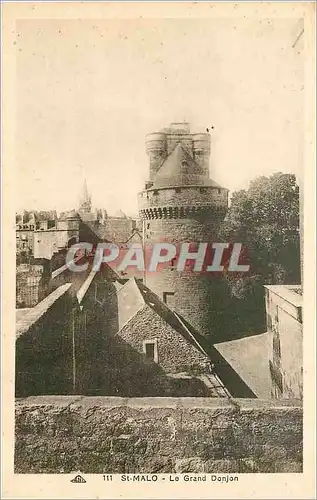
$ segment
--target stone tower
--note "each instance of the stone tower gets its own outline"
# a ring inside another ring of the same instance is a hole
[[[146,136],[146,150],[150,160],[150,173],[144,189],[139,195],[139,213],[143,223],[144,245],[152,245],[156,242],[169,242],[178,245],[182,243],[209,243],[217,241],[216,236],[219,225],[225,215],[228,205],[228,191],[210,179],[209,173],[210,139],[209,133],[191,133],[189,123],[172,123],[169,127]],[[213,307],[211,296],[213,281],[212,273],[178,272],[172,259],[170,264],[157,272],[145,272],[146,285],[202,335],[212,335],[212,325]]]

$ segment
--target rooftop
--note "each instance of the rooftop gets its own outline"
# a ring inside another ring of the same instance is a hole
[[[155,177],[153,186],[151,186],[151,190],[160,187],[170,187],[186,185],[188,186],[193,185],[200,185],[210,187],[221,188],[221,186],[207,177],[204,172],[201,166],[196,163],[189,151],[181,142],[178,142],[172,152],[166,158],[158,170]]]
[[[231,341],[215,344],[214,347],[223,357],[246,384],[254,393],[258,398],[267,399],[271,398],[270,389],[269,356],[268,334],[264,332],[263,334],[255,335]]]
[[[282,298],[296,307],[301,307],[303,303],[302,291],[302,287],[299,285],[264,285],[265,288],[271,292]]]
[[[68,291],[71,286],[71,283],[66,283],[58,288],[54,291],[38,304],[32,308],[16,322],[16,338],[18,338],[29,330],[29,328],[39,320],[49,309],[54,303]]]
[[[116,211],[114,215],[110,215],[109,217],[111,218],[115,218],[128,219],[129,217],[120,209]]]

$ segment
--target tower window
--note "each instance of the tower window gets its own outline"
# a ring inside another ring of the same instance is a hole
[[[146,357],[152,361],[158,363],[158,344],[157,339],[152,339],[154,340],[145,340],[143,343],[143,351]]]
[[[150,223],[147,223],[147,229],[150,229]]]
[[[171,268],[174,268],[176,263],[177,258],[175,256],[172,260],[171,258]]]

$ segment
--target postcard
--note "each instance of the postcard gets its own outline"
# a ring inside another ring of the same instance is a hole
[[[315,404],[316,400],[315,347],[315,66],[315,7],[313,2],[193,2],[86,2],[2,2],[2,95],[2,342],[3,498],[12,499],[192,499],[302,499],[315,498]]]

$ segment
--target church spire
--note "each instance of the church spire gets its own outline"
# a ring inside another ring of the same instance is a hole
[[[80,204],[79,211],[82,212],[91,212],[91,197],[88,192],[88,190],[86,178],[85,177],[84,181],[82,193],[80,200]]]

